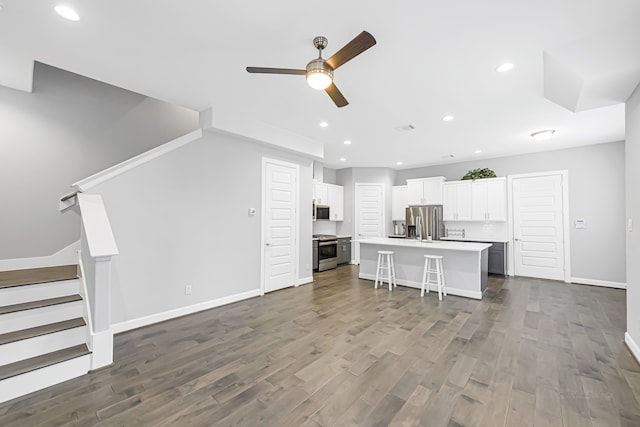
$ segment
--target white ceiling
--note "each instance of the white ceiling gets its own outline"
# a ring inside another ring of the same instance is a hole
[[[390,1],[386,0],[309,2],[290,0],[217,2],[198,0],[153,0],[65,1],[82,16],[79,22],[66,21],[53,12],[54,1],[0,0],[0,84],[29,91],[34,60],[199,111],[213,107],[252,129],[280,130],[289,137],[298,134],[303,141],[313,140],[325,144],[324,164],[333,168],[371,166],[402,168],[624,140],[624,102],[640,80],[640,2],[636,0],[524,0]],[[327,95],[309,88],[302,76],[248,74],[245,66],[302,68],[317,55],[311,40],[319,34],[330,40],[324,56],[328,57],[363,30],[370,31],[378,44],[337,70],[334,81],[351,104],[338,110]],[[551,140],[536,143],[528,134],[548,127],[558,131]],[[516,65],[509,73],[495,73],[495,68],[506,60]],[[411,124],[416,128],[402,133],[395,128]],[[440,120],[446,113],[456,117],[451,123]],[[322,130],[317,124],[324,119],[330,126]],[[349,147],[343,144],[345,138],[354,141]]]

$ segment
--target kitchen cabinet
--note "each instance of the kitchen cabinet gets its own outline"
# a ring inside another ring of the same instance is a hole
[[[506,177],[495,178],[481,179],[472,182],[471,193],[472,197],[471,201],[472,205],[471,211],[472,215],[472,220],[485,221],[507,221],[506,202]]]
[[[327,188],[327,203],[330,208],[330,221],[344,221],[344,187],[336,185],[329,184],[325,184]]]
[[[455,181],[453,182],[447,182],[443,184],[443,221],[468,221],[472,219],[472,182],[468,181]]]
[[[320,182],[314,181],[313,186],[313,197],[316,205],[328,205],[328,193],[327,184]]]
[[[351,259],[351,237],[338,237],[337,242],[337,263],[342,264],[349,263]]]
[[[392,221],[406,221],[406,209],[408,206],[408,193],[407,186],[406,185],[402,186],[393,186],[392,189]]]
[[[314,181],[313,186],[313,197],[316,205],[324,205],[329,206],[330,220],[333,221],[344,221],[344,187],[341,186]]]
[[[408,206],[433,205],[443,205],[443,184],[446,177],[434,177],[418,179],[407,179]]]

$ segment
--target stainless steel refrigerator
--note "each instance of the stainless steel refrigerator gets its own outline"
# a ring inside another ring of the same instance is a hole
[[[406,208],[406,237],[425,240],[430,237],[434,240],[438,240],[444,236],[443,209],[441,205],[413,207]]]

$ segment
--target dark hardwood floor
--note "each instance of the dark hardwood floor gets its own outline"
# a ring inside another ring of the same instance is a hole
[[[400,286],[392,292],[357,278],[357,267],[347,266],[317,274],[314,284],[293,288],[117,335],[113,366],[1,405],[0,426],[76,425],[125,426],[390,426],[640,426],[640,368],[622,342],[625,329],[625,291],[534,279],[491,277],[483,301],[448,296],[440,303],[435,292],[421,298],[419,290]]]

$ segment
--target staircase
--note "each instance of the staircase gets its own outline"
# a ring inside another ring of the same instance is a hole
[[[0,402],[4,402],[12,399],[85,374],[91,369],[91,353],[87,346],[89,332],[84,317],[84,302],[80,294],[80,282],[75,265],[62,266],[0,272]]]

